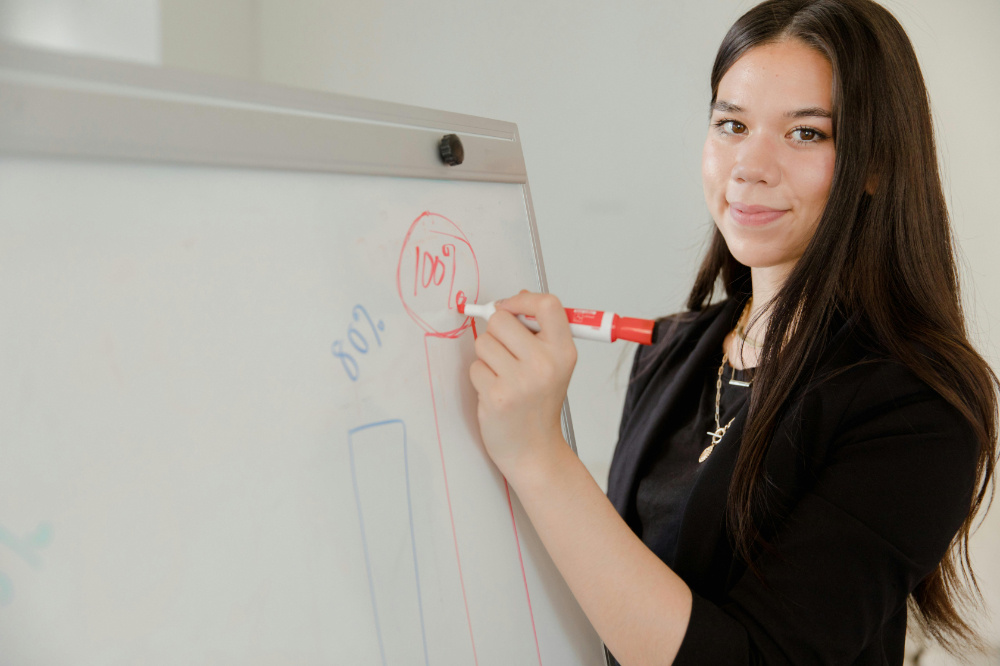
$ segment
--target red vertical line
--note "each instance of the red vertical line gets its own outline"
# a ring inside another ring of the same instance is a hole
[[[456,532],[446,468],[434,393],[427,339],[430,335],[424,335],[425,354],[427,361],[428,376],[436,430],[443,473],[446,496],[453,535],[460,582],[467,618],[474,659],[474,663],[478,666],[478,660],[476,652],[470,614],[467,600],[462,571]]]
[[[475,340],[478,336],[474,317],[472,317],[471,319],[470,317],[472,332]]]
[[[419,280],[420,260],[420,250],[419,245],[415,247],[416,252],[415,267],[414,290],[414,296],[418,295],[417,294],[417,288]]]
[[[535,641],[539,665],[542,666],[542,661],[540,653],[540,649],[530,596],[522,554],[512,502],[510,494],[509,485],[505,478],[504,480],[508,503],[510,509],[515,540],[524,583],[529,613]]]
[[[451,248],[452,268],[452,273],[450,283],[449,298],[448,296],[449,310],[451,307],[451,296],[454,292],[454,284],[457,272],[456,269],[456,259],[457,251],[454,245],[448,244],[443,246],[442,251],[449,247]],[[444,256],[449,256],[446,252]]]

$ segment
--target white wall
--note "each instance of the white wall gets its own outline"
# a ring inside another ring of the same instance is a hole
[[[162,3],[162,42],[163,62],[173,67],[181,67],[230,76],[249,78],[256,78],[261,70],[257,55],[259,51],[259,19],[256,2],[244,0],[168,0]]]
[[[615,4],[594,0],[509,0],[504,3],[472,3],[456,0],[410,3],[399,0],[161,0],[162,46],[123,0],[0,0],[0,37],[45,44],[42,28],[15,27],[14,17],[49,11],[48,26],[74,19],[84,34],[94,25],[111,26],[112,35],[77,45],[77,50],[150,61],[160,52],[164,64],[515,121],[520,129],[550,287],[568,305],[617,310],[628,315],[649,316],[680,310],[711,223],[700,193],[700,150],[707,124],[708,78],[714,53],[729,25],[754,3],[747,0],[644,0]],[[1000,263],[994,259],[1000,236],[993,194],[1000,179],[1000,138],[993,116],[1000,103],[1000,79],[994,67],[1000,60],[1000,3],[995,0],[884,0],[907,29],[921,59],[936,116],[940,153],[964,269],[965,287],[973,339],[996,368],[1000,365]],[[603,484],[616,435],[627,364],[623,347],[583,343],[570,397],[581,458]],[[990,638],[1000,644],[1000,509],[995,509],[972,544],[982,589],[997,616],[991,623]],[[108,44],[133,44],[137,33],[142,44],[110,52]],[[948,663],[932,654],[922,664]],[[51,47],[74,49],[65,38]]]
[[[160,42],[160,0],[0,0],[0,38],[28,46],[155,64],[159,64],[161,59]]]

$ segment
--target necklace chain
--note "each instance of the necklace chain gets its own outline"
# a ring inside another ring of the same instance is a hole
[[[724,351],[723,357],[717,374],[715,406],[715,430],[706,433],[711,437],[711,443],[701,452],[698,462],[704,462],[711,454],[716,446],[722,439],[735,419],[735,417],[731,418],[723,427],[720,423],[721,395],[724,369],[728,360],[728,351]],[[737,335],[745,342],[754,346],[743,334],[743,322],[750,310],[752,302],[752,298],[747,304],[740,318],[736,331]],[[749,382],[744,384],[749,387]],[[744,385],[741,381],[738,385]]]
[[[754,349],[761,349],[762,343],[756,339],[748,337],[746,330],[747,325],[749,325],[750,314],[752,310],[753,298],[751,295],[741,315],[736,328],[736,334],[744,344]]]
[[[723,373],[728,357],[728,353],[723,353],[723,358],[718,372],[716,384],[715,419],[716,430],[705,433],[711,436],[711,444],[702,451],[699,457],[699,463],[704,462],[711,454],[715,446],[720,442],[732,423],[735,417],[730,420],[725,426],[720,426],[720,415],[721,395],[722,379]]]

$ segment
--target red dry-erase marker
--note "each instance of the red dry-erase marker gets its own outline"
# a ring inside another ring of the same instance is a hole
[[[625,317],[609,312],[571,308],[565,308],[573,337],[606,342],[613,342],[620,339],[632,341],[647,345],[652,344],[655,321],[644,319]],[[458,304],[458,313],[488,319],[496,311],[495,302],[484,304]],[[536,332],[541,329],[533,316],[517,315],[518,319],[528,328]]]

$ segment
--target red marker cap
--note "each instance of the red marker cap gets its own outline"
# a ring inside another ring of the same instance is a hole
[[[621,317],[616,315],[612,325],[612,341],[619,339],[631,341],[646,345],[652,344],[655,325],[655,321],[646,319],[627,317]]]

